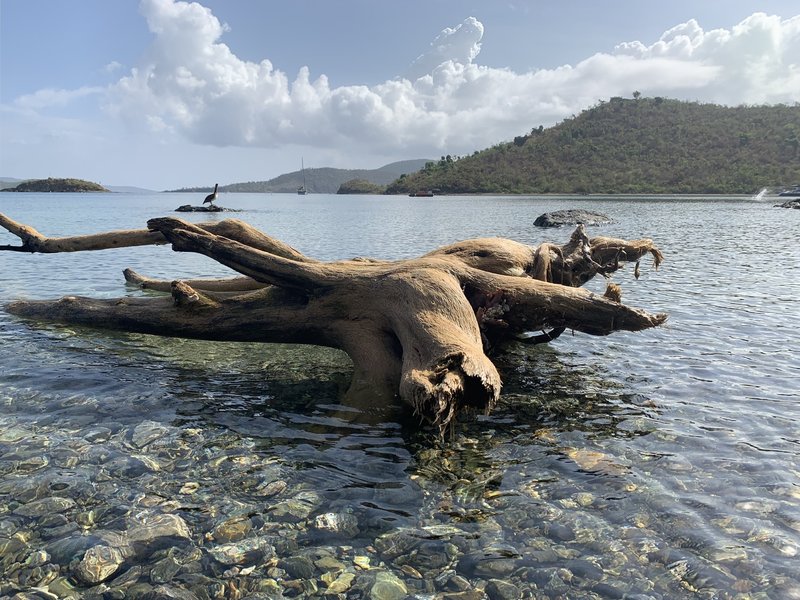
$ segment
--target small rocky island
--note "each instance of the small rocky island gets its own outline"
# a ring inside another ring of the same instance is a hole
[[[186,205],[182,205],[175,209],[175,212],[205,212],[209,213],[224,212],[241,212],[236,209],[232,209],[212,204],[199,206],[195,206],[187,204]]]
[[[776,207],[787,208],[800,209],[800,198],[797,199],[789,200],[783,203],[774,205]]]
[[[341,184],[337,191],[337,194],[384,194],[386,190],[386,186],[379,185],[368,181],[364,179],[351,179]]]
[[[3,192],[91,192],[110,192],[110,190],[96,183],[79,179],[67,178],[46,178],[48,179],[30,180],[24,181],[15,187],[2,189]]]

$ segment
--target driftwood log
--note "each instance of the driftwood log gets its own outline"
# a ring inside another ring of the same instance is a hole
[[[400,396],[424,419],[443,431],[460,411],[467,408],[487,412],[496,404],[502,379],[488,355],[505,343],[517,339],[534,343],[550,341],[566,329],[602,336],[618,330],[638,331],[664,323],[666,314],[653,314],[621,304],[619,287],[610,282],[603,297],[579,287],[597,274],[610,275],[625,262],[635,261],[637,278],[640,258],[651,253],[657,268],[663,256],[651,240],[628,241],[604,237],[588,238],[580,225],[565,245],[547,243],[534,247],[503,238],[472,239],[446,246],[414,259],[389,261],[360,258],[333,262],[317,261],[237,219],[198,225],[175,218],[150,219],[146,229],[52,239],[1,214],[0,225],[21,239],[21,246],[0,246],[0,250],[45,253],[104,249],[142,245],[171,244],[173,251],[203,253],[242,275],[231,279],[158,281],[125,270],[127,282],[170,293],[161,297],[132,297],[108,300],[73,297],[47,301],[19,300],[6,305],[7,312],[24,317],[157,335],[223,341],[252,341],[314,344],[343,349],[354,363],[354,376],[347,395],[366,395],[372,403]]]

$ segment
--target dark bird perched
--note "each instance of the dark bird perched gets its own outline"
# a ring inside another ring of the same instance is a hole
[[[213,205],[213,201],[217,199],[217,194],[218,184],[215,184],[214,191],[211,195],[210,193],[204,200],[202,204],[209,203]]]

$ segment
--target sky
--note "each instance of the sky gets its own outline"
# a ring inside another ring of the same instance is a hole
[[[548,127],[614,96],[660,96],[729,105],[800,103],[800,3],[796,0],[547,1],[519,0],[336,0],[0,0],[0,178],[76,177],[112,186],[137,186],[155,190],[266,180],[301,167],[375,168],[397,160],[471,154],[542,125]]]

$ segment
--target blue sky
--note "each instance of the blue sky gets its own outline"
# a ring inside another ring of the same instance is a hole
[[[134,185],[156,189],[267,179],[298,168],[302,156],[306,165],[369,169],[395,160],[468,153],[514,137],[540,125],[549,126],[611,96],[634,92],[735,105],[800,101],[800,5],[794,0],[761,1],[577,2],[414,0],[383,2],[372,0],[210,0],[194,3],[166,0],[0,0],[0,176],[25,178],[73,176],[113,185]]]

